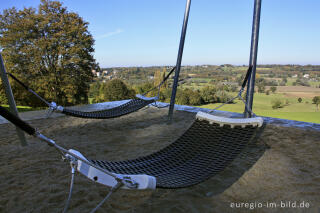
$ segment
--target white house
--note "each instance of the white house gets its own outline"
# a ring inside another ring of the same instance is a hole
[[[309,78],[311,76],[308,74],[303,75],[304,78]]]

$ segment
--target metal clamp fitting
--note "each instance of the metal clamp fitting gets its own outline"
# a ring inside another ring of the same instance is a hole
[[[119,175],[118,174],[116,179],[119,183],[120,182],[125,186],[129,188],[135,189],[133,188],[138,188],[138,183],[131,179],[131,177],[127,176]]]

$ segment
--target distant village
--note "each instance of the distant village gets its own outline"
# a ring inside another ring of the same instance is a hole
[[[94,78],[102,79],[103,82],[107,82],[105,81],[113,79],[116,75],[118,71],[116,70],[103,70],[99,71],[95,70],[92,70],[92,75],[93,73]]]

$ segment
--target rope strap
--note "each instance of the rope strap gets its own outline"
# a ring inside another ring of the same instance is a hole
[[[0,115],[12,123],[17,126],[28,134],[30,135],[34,135],[36,133],[36,129],[31,126],[27,123],[22,120],[18,117],[16,116],[6,109],[4,107],[0,106]]]
[[[66,213],[68,209],[71,199],[74,183],[74,179],[76,167],[75,161],[74,163],[72,159],[70,162],[71,168],[71,178],[70,185],[69,194],[66,202],[65,207],[63,211],[63,213]]]
[[[252,65],[250,66],[249,67],[247,71],[246,75],[242,84],[242,87],[240,88],[244,89],[248,80],[248,79],[252,72],[253,66]]]
[[[98,209],[98,207],[99,209],[108,198],[109,200],[109,198],[113,192],[115,192],[122,186],[124,185],[120,182],[118,182],[116,186],[112,187],[111,189],[104,199],[89,213],[93,213],[97,211]]]
[[[244,104],[247,111],[251,113],[252,115],[256,116],[253,112],[248,106],[246,102],[242,97],[242,93],[244,90],[247,83],[248,79],[252,72],[253,67],[251,64],[248,69],[245,77],[240,90],[239,89],[239,93],[237,95],[226,102],[222,104],[210,111],[211,112],[213,112],[227,104],[232,103],[235,99],[239,98]]]

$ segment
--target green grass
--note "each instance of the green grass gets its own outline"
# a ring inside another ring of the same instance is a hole
[[[270,111],[262,114],[258,114],[258,115],[270,117],[285,119],[292,120],[308,122],[316,123],[320,123],[320,112],[284,112]]]
[[[320,86],[320,82],[317,82],[309,81],[309,83],[311,87],[315,87],[315,88],[319,86]]]
[[[89,104],[92,104],[94,98],[88,98]]]
[[[293,82],[294,82],[298,79],[296,78],[287,78],[287,81],[286,86],[293,86]]]
[[[194,90],[202,90],[200,89],[206,86],[210,86],[212,84],[206,83],[191,83],[191,85],[183,84],[179,87],[182,89],[184,89],[188,88]]]
[[[312,103],[311,98],[304,98],[302,103],[298,103],[297,98],[288,98],[281,94],[275,94],[267,95],[258,93],[254,95],[253,112],[258,115],[263,116],[279,118],[284,119],[302,121],[307,122],[320,123],[320,111],[316,111],[316,106]],[[237,100],[235,104],[230,104],[226,105],[219,109],[220,110],[234,112],[242,113],[244,110],[244,105],[242,101]],[[274,99],[289,100],[289,105],[282,108],[276,109],[272,109],[271,101]],[[199,107],[212,109],[220,105],[220,102],[215,104],[210,104],[199,106]],[[310,103],[306,103],[307,100]]]
[[[17,106],[17,107],[18,112],[22,112],[31,111],[38,110],[41,108],[34,108],[27,106]],[[3,107],[7,109],[9,109],[9,105],[0,105]]]

